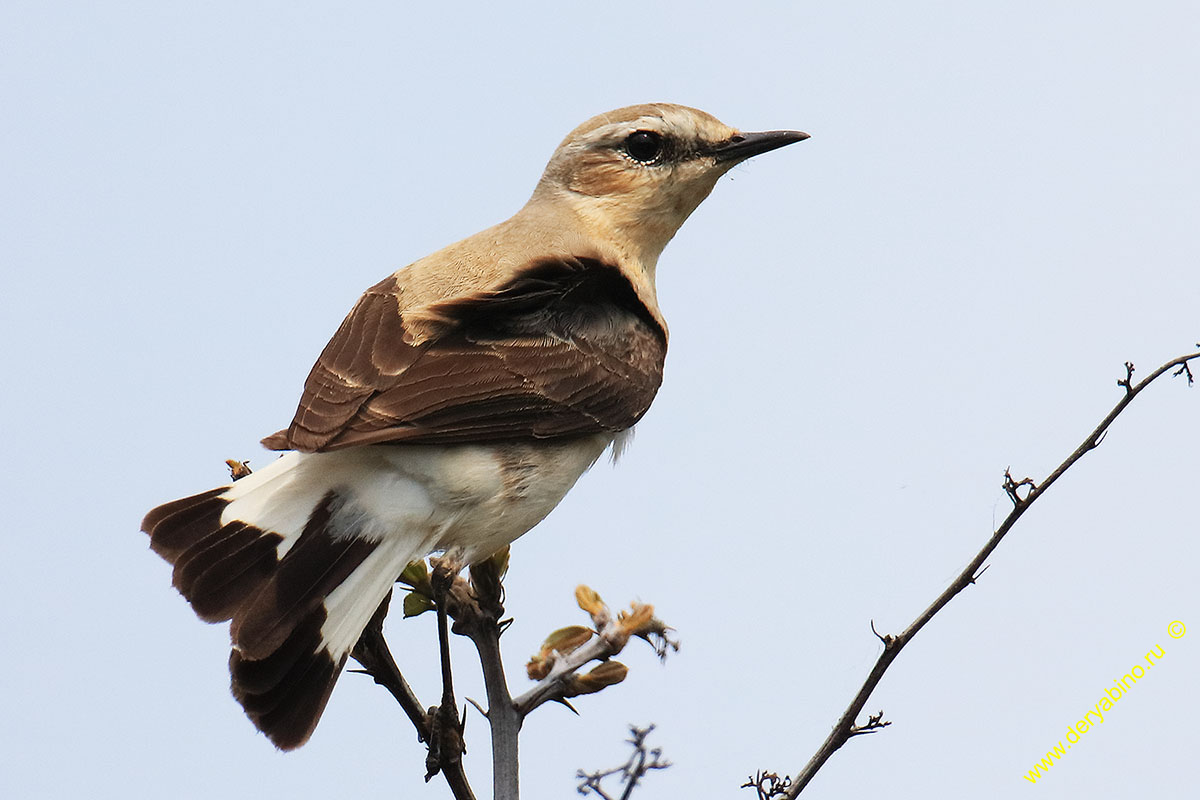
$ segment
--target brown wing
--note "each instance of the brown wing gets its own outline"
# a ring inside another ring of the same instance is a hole
[[[503,287],[437,303],[402,317],[397,285],[391,278],[367,291],[343,323],[311,372],[291,427],[263,440],[266,447],[314,452],[382,442],[451,443],[563,437],[627,429],[647,410],[660,385],[666,349],[665,334],[619,271],[592,259],[543,261],[525,270]]]

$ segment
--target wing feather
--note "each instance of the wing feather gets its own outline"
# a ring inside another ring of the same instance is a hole
[[[536,263],[503,285],[405,311],[395,277],[367,291],[340,327],[311,372],[294,419],[289,428],[263,440],[269,448],[315,452],[382,442],[449,443],[561,437],[626,430],[645,414],[661,382],[667,335],[618,269],[591,259],[568,259]]]

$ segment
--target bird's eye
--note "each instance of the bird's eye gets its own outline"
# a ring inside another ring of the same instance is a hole
[[[642,130],[631,134],[624,140],[624,148],[626,153],[635,160],[648,164],[653,162],[660,157],[664,148],[663,136],[655,132]]]

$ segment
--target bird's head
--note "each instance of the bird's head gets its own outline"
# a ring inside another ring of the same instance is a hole
[[[708,195],[719,178],[736,165],[753,156],[808,138],[807,134],[796,131],[744,133],[699,110],[675,104],[657,103],[626,107],[593,117],[570,133],[555,151],[530,203],[566,203],[594,235],[601,237],[651,273],[661,252],[685,220]]]

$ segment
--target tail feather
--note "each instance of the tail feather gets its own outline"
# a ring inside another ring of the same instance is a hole
[[[292,749],[301,745],[310,737],[322,713],[346,659],[345,654],[336,659],[322,645],[320,630],[326,615],[323,607],[312,610],[306,619],[278,649],[263,659],[247,659],[237,648],[231,653],[230,662],[233,695],[242,705],[248,717],[281,749]]]
[[[347,658],[344,654],[335,662],[326,650],[321,648],[290,660],[280,660],[286,670],[277,684],[260,693],[247,692],[239,680],[243,665],[257,663],[244,661],[236,650],[231,654],[230,666],[233,677],[233,693],[253,723],[280,749],[289,750],[301,746],[309,739],[321,716]]]
[[[231,652],[230,665],[235,693],[241,695],[265,695],[286,681],[289,673],[297,663],[318,651],[322,645],[320,630],[324,615],[323,609],[314,609],[310,620],[285,641],[284,645],[265,658],[256,660],[248,659],[238,649]]]
[[[233,694],[252,721],[278,748],[291,749],[302,745],[311,736],[351,650],[403,568],[413,559],[424,555],[425,536],[405,536],[403,529],[392,538],[362,535],[363,515],[348,506],[346,492],[319,462],[308,464],[308,457],[282,459],[235,484],[158,506],[146,516],[142,529],[150,534],[152,549],[174,565],[173,582],[201,618],[212,623],[232,619],[230,668]]]
[[[244,602],[257,592],[275,569],[278,562],[277,550],[284,537],[268,533],[240,522],[233,522],[223,527],[184,552],[176,562],[173,583],[192,605],[198,616],[208,622],[219,622],[231,619]]]
[[[221,487],[209,491],[161,505],[149,512],[142,521],[142,530],[151,535],[151,549],[173,565],[180,555],[198,540],[220,528],[220,517],[228,501],[220,496],[230,487]]]
[[[333,513],[338,501],[337,494],[329,493],[313,512],[305,529],[294,546],[290,548],[262,589],[236,613],[231,626],[232,640],[245,658],[262,659],[280,648],[299,626],[309,624],[312,609],[323,605],[326,596],[344,582],[357,569],[376,547],[378,543],[345,535],[336,536],[331,529]],[[390,576],[390,584],[397,576]]]

